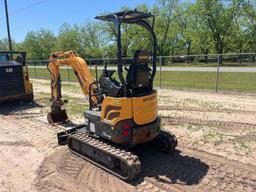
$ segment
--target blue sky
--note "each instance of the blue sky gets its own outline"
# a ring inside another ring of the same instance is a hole
[[[18,41],[22,41],[28,31],[34,30],[38,30],[41,28],[50,29],[57,33],[58,29],[61,24],[65,22],[74,23],[80,24],[87,20],[93,20],[95,16],[103,12],[107,12],[118,11],[120,7],[126,5],[132,8],[135,8],[139,4],[145,3],[151,6],[155,3],[155,0],[111,0],[107,1],[101,0],[46,0],[45,1],[39,0],[8,0],[9,12],[10,16],[11,34],[12,38]],[[4,6],[4,0],[0,0],[0,39],[6,37],[7,37],[6,28]],[[16,12],[16,11],[37,3],[42,2],[36,6],[32,6],[22,11]]]

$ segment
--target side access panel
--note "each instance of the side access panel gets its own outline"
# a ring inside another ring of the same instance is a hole
[[[146,96],[136,97],[132,98],[133,110],[133,114],[134,122],[138,125],[145,125],[150,123],[156,120],[158,115],[157,95],[157,91],[153,90],[155,91],[151,94]]]
[[[105,123],[101,121],[100,112],[98,111],[87,110],[86,112],[85,110],[85,116],[88,121],[87,124],[86,128],[87,130],[88,131],[99,136],[108,140],[112,140],[112,131],[113,133],[112,126],[109,124]]]
[[[24,80],[22,65],[15,62],[0,62],[0,98],[13,97],[15,100],[15,96],[21,95],[25,95],[25,91]]]
[[[133,118],[132,99],[130,98],[125,98],[105,97],[103,102],[102,105],[101,120],[104,121],[109,121],[107,122],[113,126],[114,126],[119,122],[123,120],[131,119]]]

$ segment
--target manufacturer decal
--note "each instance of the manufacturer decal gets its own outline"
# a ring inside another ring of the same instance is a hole
[[[13,73],[13,68],[6,68],[6,73]]]

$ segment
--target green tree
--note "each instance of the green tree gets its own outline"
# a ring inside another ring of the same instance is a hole
[[[75,25],[71,26],[71,25],[67,23],[63,23],[59,29],[58,37],[57,38],[56,49],[60,51],[65,51],[74,50],[78,52],[79,53],[82,49],[82,45],[80,31],[79,31],[80,29],[78,25]]]
[[[26,51],[26,49],[24,43],[25,42],[16,42],[14,45],[15,52],[16,51]]]
[[[56,39],[52,31],[43,29],[40,30],[35,32],[34,31],[28,32],[24,41],[24,46],[28,53],[28,58],[31,59],[38,59],[42,60],[47,59],[49,58],[49,54],[54,50],[56,42]]]
[[[210,33],[214,40],[215,50],[216,48],[217,53],[222,54],[226,51],[228,50],[228,46],[227,41],[228,38],[232,32],[233,27],[235,20],[235,18],[239,12],[243,4],[244,0],[234,0],[230,1],[218,0],[197,0],[196,5],[197,10],[198,14],[207,24],[210,30]]]
[[[4,38],[0,40],[0,50],[3,51],[8,51],[9,49],[8,43],[8,39],[6,38]]]
[[[209,28],[207,21],[198,14],[198,9],[197,5],[193,4],[188,7],[188,9],[187,14],[189,18],[190,28],[189,32],[191,37],[193,46],[192,45],[195,54],[205,54],[205,63],[209,62],[208,61],[208,56],[206,56],[210,53],[215,53],[215,46],[213,37],[210,29]]]
[[[244,35],[246,40],[247,46],[247,51],[250,52],[256,53],[256,3],[252,4],[253,1],[249,1],[249,2],[245,8],[244,7],[243,14],[245,18],[244,27]]]
[[[156,5],[152,8],[152,12],[156,15],[155,31],[157,35],[158,43],[158,54],[160,55],[164,55],[175,54],[175,49],[177,48],[179,41],[180,38],[178,32],[178,26],[176,22],[174,22],[175,17],[175,13],[178,2],[178,0],[158,0]]]
[[[192,13],[191,12],[191,5],[186,3],[185,3],[177,6],[177,9],[175,19],[175,23],[176,21],[178,25],[178,29],[180,36],[180,43],[182,47],[182,50],[185,50],[185,53],[186,55],[190,55],[192,51],[192,46],[193,40],[192,42],[193,35],[192,31],[194,27],[194,24],[191,20]]]
[[[106,40],[106,35],[104,32],[103,27],[99,22],[91,21],[87,21],[81,26],[79,30],[80,34],[80,38],[82,45],[82,49],[80,50],[81,54],[87,57],[103,57],[103,47],[107,44],[108,40]]]
[[[8,38],[2,38],[4,39],[0,39],[0,51],[9,51],[9,45]],[[17,50],[17,47],[19,43],[18,43],[14,40],[12,38],[12,45],[14,50]]]

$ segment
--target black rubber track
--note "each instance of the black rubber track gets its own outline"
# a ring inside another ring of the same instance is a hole
[[[87,160],[106,171],[110,173],[123,180],[129,181],[137,177],[141,171],[141,163],[137,155],[133,154],[133,153],[123,149],[121,149],[108,143],[96,138],[89,135],[88,133],[77,132],[73,134],[71,134],[68,138],[68,146],[71,152]],[[82,145],[86,145],[92,147],[97,154],[97,150],[98,151],[105,154],[115,161],[117,160],[119,162],[119,166],[115,167],[114,169],[105,165],[101,163],[96,159],[87,155],[82,153],[82,148],[81,150]],[[72,143],[72,142],[79,143],[79,146],[80,150],[74,149]],[[126,168],[125,174],[121,168],[123,164]]]

